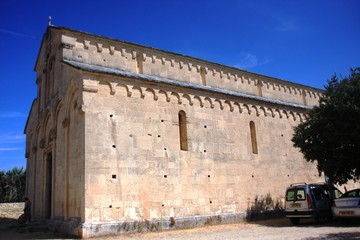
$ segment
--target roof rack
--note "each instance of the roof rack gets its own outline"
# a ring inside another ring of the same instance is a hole
[[[297,183],[293,183],[289,185],[291,186],[300,185],[307,185],[307,183],[305,182],[301,182]]]
[[[327,184],[323,182],[309,183],[304,182],[300,182],[298,183],[294,183],[290,184],[290,187],[298,185],[325,185]]]
[[[324,182],[317,182],[315,183],[308,183],[311,184],[327,184]]]

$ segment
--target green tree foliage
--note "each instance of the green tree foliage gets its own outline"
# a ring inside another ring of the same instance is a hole
[[[5,172],[6,171],[0,171],[0,202],[19,202],[24,200],[25,194],[26,172],[23,168],[20,168],[16,167],[12,169]]]
[[[299,148],[307,161],[312,162],[317,161],[317,167],[320,172],[324,172],[330,182],[335,183],[343,184],[350,180],[358,180],[360,177],[360,68],[350,69],[350,75],[339,80],[336,74],[328,81],[323,95],[320,99],[319,104],[309,111],[306,120],[295,128],[295,131],[292,139],[294,146]]]

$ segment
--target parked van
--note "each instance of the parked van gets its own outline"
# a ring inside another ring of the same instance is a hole
[[[328,185],[324,183],[316,183],[312,184],[302,183],[294,183],[287,188],[285,198],[285,216],[289,218],[291,222],[295,225],[299,223],[301,218],[312,218],[318,223],[323,222],[327,219],[332,219],[332,213],[331,208],[333,199],[337,198],[341,196],[341,192],[336,188]]]

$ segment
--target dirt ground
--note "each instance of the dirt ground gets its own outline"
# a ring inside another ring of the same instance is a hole
[[[252,222],[246,222],[230,224],[216,225],[183,230],[176,230],[157,232],[135,233],[123,235],[92,238],[95,239],[104,239],[108,240],[119,239],[130,240],[139,239],[146,239],[150,240],[159,239],[189,240],[193,239],[200,240],[249,239],[301,239],[305,240],[322,239],[338,240],[353,239],[360,239],[360,220],[350,221],[334,221],[321,224],[316,224],[311,220],[304,220],[297,226],[292,226],[286,218],[275,219]],[[0,239],[74,239],[57,233],[53,233],[42,226],[36,226],[36,224],[24,225],[19,225],[15,219],[0,219]]]
[[[63,234],[55,233],[50,231],[42,225],[39,225],[35,223],[26,225],[22,225],[18,224],[17,219],[13,218],[0,218],[0,239],[8,240],[19,239],[67,239],[66,236],[62,235]]]

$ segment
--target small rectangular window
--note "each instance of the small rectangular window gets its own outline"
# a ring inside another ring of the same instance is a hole
[[[188,143],[187,132],[186,119],[186,115],[184,111],[180,111],[178,115],[179,125],[180,144],[180,149],[184,151],[188,151]]]
[[[250,135],[251,139],[252,153],[254,154],[258,154],[258,149],[257,144],[256,133],[255,124],[252,120],[249,125],[250,125]]]
[[[287,191],[286,197],[286,201],[290,201],[305,200],[306,198],[305,190],[303,189],[291,189]]]

